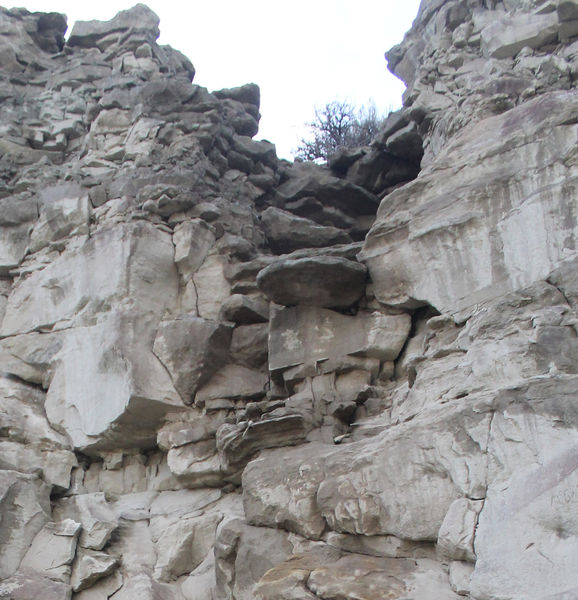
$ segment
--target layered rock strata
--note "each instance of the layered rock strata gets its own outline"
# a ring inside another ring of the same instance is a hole
[[[570,599],[577,596],[578,476],[578,254],[576,250],[578,106],[578,5],[575,0],[426,0],[404,42],[388,52],[389,68],[407,83],[403,109],[391,114],[370,147],[339,150],[326,167],[278,160],[273,143],[258,140],[259,88],[254,84],[211,92],[193,82],[195,68],[180,52],[157,44],[159,18],[141,4],[107,21],[78,22],[65,43],[65,16],[0,8],[0,599],[336,600],[423,599],[522,600]]]

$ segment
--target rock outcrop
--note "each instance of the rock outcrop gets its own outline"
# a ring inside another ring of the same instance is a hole
[[[390,69],[407,84],[403,108],[391,114],[370,147],[340,150],[326,166],[278,160],[273,143],[257,140],[260,94],[256,84],[211,92],[195,83],[192,62],[171,47],[157,45],[159,18],[141,4],[106,22],[78,22],[65,43],[65,16],[0,8],[0,599],[147,600],[375,600],[379,599],[568,600],[578,597],[578,225],[578,5],[575,0],[424,0],[411,30],[387,55]]]

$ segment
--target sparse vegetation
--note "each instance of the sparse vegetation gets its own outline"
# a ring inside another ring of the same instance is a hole
[[[379,129],[385,118],[379,114],[374,103],[370,102],[367,106],[357,108],[347,101],[333,101],[321,108],[315,107],[315,119],[308,124],[310,135],[301,139],[295,155],[299,159],[311,161],[326,161],[339,147],[357,147],[369,144]]]

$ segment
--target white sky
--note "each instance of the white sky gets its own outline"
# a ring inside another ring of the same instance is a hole
[[[194,64],[197,72],[194,82],[212,90],[255,82],[261,87],[261,123],[256,139],[268,139],[275,143],[279,157],[290,158],[300,139],[307,131],[304,124],[313,118],[315,106],[322,106],[333,100],[346,100],[356,105],[365,104],[372,99],[381,113],[400,106],[404,85],[387,71],[384,52],[401,40],[417,13],[420,0],[334,0],[295,0],[285,3],[268,0],[205,0],[197,2],[182,0],[147,0],[146,4],[160,17],[161,43],[170,45],[184,53]],[[14,6],[25,6],[28,10],[66,13],[70,30],[75,20],[109,20],[119,11],[133,6],[138,0],[99,0],[95,3],[78,0],[23,0]]]

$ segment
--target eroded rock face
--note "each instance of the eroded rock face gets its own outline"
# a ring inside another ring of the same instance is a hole
[[[449,313],[461,320],[471,315],[480,304],[543,279],[573,256],[576,234],[573,201],[576,197],[575,162],[578,134],[575,116],[578,109],[578,101],[574,90],[544,94],[502,114],[485,119],[461,130],[416,181],[391,194],[380,208],[377,221],[369,235],[363,253],[374,282],[377,297],[388,304],[410,306],[426,302],[443,313]]]
[[[143,4],[119,13],[111,22],[77,22],[66,44],[64,15],[0,9],[0,563],[0,598],[98,600],[343,600],[406,599],[537,600],[574,598],[578,589],[576,485],[578,350],[578,257],[576,251],[576,194],[578,10],[574,0],[425,0],[405,41],[388,52],[389,67],[408,84],[403,107],[390,115],[369,147],[340,150],[326,166],[278,161],[273,143],[257,140],[260,94],[255,83],[211,92],[193,82],[194,66],[176,50],[157,44],[159,18]]]

